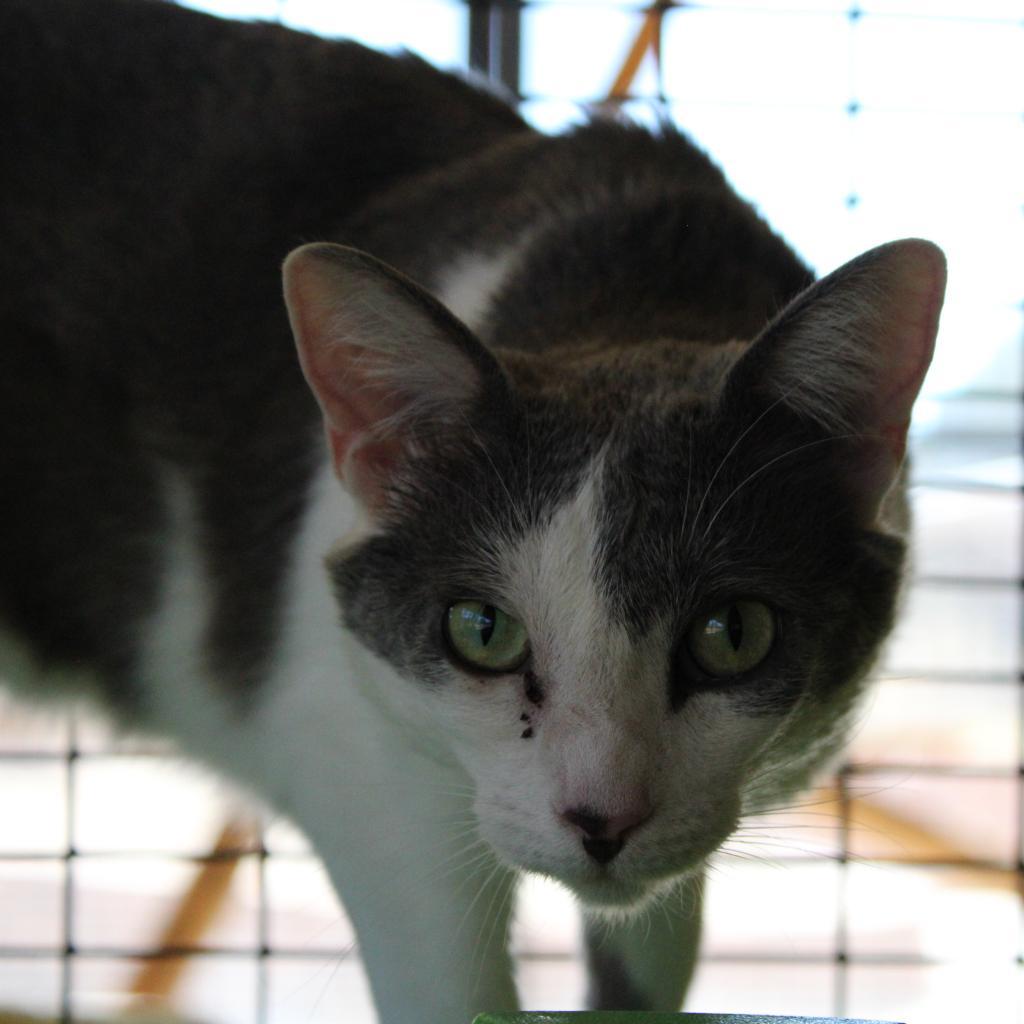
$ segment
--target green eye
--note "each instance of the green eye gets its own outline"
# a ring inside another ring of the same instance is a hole
[[[700,668],[711,676],[728,677],[742,674],[762,662],[772,648],[775,636],[775,616],[765,604],[749,600],[739,600],[715,609],[711,614],[700,618],[690,628],[688,639],[690,653]]]
[[[452,604],[447,610],[444,620],[444,633],[451,650],[465,663],[485,671],[497,673],[514,671],[525,661],[529,653],[529,643],[525,628],[522,624],[497,607],[477,600],[464,600]]]

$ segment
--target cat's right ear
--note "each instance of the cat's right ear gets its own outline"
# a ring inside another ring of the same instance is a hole
[[[505,393],[505,376],[494,358],[460,321],[427,292],[395,270],[359,250],[326,243],[305,245],[289,254],[283,266],[284,294],[302,370],[321,408],[335,469],[342,482],[370,512],[380,511],[396,475],[426,436],[464,436],[474,407],[486,395],[491,401]]]
[[[891,485],[899,478],[913,405],[932,357],[946,280],[945,256],[934,244],[920,239],[907,239],[879,246],[850,261],[797,296],[761,334],[731,372],[724,394],[734,409],[769,410],[781,403],[823,431],[823,438],[833,441],[855,511],[866,526],[875,522]]]

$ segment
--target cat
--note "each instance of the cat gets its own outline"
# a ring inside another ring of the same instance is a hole
[[[262,23],[229,22],[154,0],[7,0],[1,5],[0,376],[0,674],[26,699],[92,699],[126,727],[160,733],[286,813],[309,835],[352,919],[380,1018],[386,1024],[445,1024],[517,1005],[507,934],[515,880],[523,870],[553,877],[580,897],[594,1008],[678,1009],[697,955],[702,867],[747,813],[791,798],[836,751],[896,612],[906,544],[904,456],[910,411],[931,357],[946,276],[941,251],[922,239],[882,244],[819,280],[682,133],[597,118],[555,137],[535,132],[504,99],[410,56],[391,57]]]

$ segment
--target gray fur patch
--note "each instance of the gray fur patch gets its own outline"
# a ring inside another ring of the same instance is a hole
[[[591,925],[587,925],[586,963],[589,982],[587,996],[587,1008],[592,1010],[611,1011],[652,1011],[656,1009],[651,1000],[635,986],[622,960],[611,950],[602,946],[600,936]]]

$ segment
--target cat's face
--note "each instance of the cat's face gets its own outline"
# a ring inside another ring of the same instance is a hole
[[[593,905],[637,905],[701,863],[732,832],[741,813],[790,792],[834,745],[861,681],[891,625],[904,545],[879,528],[898,488],[909,410],[931,356],[945,276],[941,255],[928,243],[910,241],[874,249],[803,293],[756,341],[715,345],[651,339],[625,346],[563,344],[541,353],[489,352],[428,295],[363,254],[324,245],[297,251],[286,266],[286,292],[303,368],[322,407],[337,473],[368,511],[370,532],[335,555],[331,567],[345,625],[404,678],[410,726],[439,734],[473,779],[479,833],[510,864],[555,876]]]
[[[730,833],[754,799],[782,790],[841,725],[841,715],[890,621],[901,547],[864,532],[853,518],[833,451],[783,410],[743,414],[696,398],[661,368],[661,388],[651,391],[659,366],[653,358],[598,362],[564,390],[535,387],[552,376],[540,357],[507,359],[518,400],[494,417],[482,411],[456,445],[441,443],[410,466],[378,531],[338,556],[332,566],[345,621],[367,645],[398,667],[432,721],[473,779],[479,831],[505,862],[559,878],[592,905],[634,905],[701,863]],[[693,345],[687,375],[704,375],[704,391],[714,397],[742,345],[722,355]],[[614,378],[619,400],[634,410],[611,421],[598,393]]]

